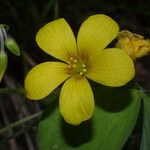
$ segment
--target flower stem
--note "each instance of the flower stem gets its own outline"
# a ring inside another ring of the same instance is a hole
[[[54,5],[54,16],[56,20],[59,16],[59,0],[55,0]]]
[[[27,125],[26,127],[22,128],[13,134],[5,138],[0,141],[0,145],[3,144],[4,144],[13,138],[15,138],[21,135],[22,134],[23,134],[29,130],[38,123],[38,120],[36,120],[31,124]]]
[[[0,94],[6,94],[17,93],[24,94],[24,89],[19,88],[21,89],[14,89],[4,88],[0,88]]]
[[[6,30],[7,29],[3,28],[1,29],[5,39],[5,41],[8,37],[6,31]]]
[[[4,48],[5,46],[3,33],[1,27],[0,29],[0,47],[1,45],[0,49],[3,53],[4,52]]]
[[[7,126],[1,129],[0,130],[0,134],[1,134],[12,128],[16,127],[30,120],[41,116],[43,111],[39,111],[41,112],[38,112],[32,115],[26,117],[11,124],[10,124]]]

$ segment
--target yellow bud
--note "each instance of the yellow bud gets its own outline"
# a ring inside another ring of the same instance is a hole
[[[130,32],[126,30],[124,30],[120,32],[117,38],[118,38],[118,42],[116,43],[116,47],[122,49],[124,51],[134,60],[137,58],[139,58],[149,54],[150,50],[150,40],[148,39],[144,39],[144,37],[140,35],[133,33]]]
[[[4,51],[0,51],[0,82],[2,78],[5,73],[5,72],[7,68],[7,61],[8,63],[7,55]]]
[[[18,45],[14,39],[9,37],[9,39],[8,37],[5,41],[5,44],[8,50],[12,52],[14,54],[18,56],[20,55],[20,50],[18,46]]]

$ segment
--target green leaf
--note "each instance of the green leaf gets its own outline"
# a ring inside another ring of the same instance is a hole
[[[150,99],[149,95],[150,97],[150,93],[147,93],[147,95],[144,94],[143,97],[144,111],[143,116],[144,114],[143,119],[143,132],[142,137],[141,148],[140,146],[141,150],[150,150]]]
[[[94,89],[94,92],[96,104],[94,115],[91,120],[85,122],[78,126],[72,126],[64,122],[60,115],[57,103],[53,103],[53,105],[45,110],[42,117],[38,127],[38,134],[37,141],[38,139],[39,150],[48,150],[52,149],[63,150],[70,150],[74,149],[85,150],[120,150],[123,146],[131,133],[137,119],[140,107],[140,101],[141,97],[139,92],[136,90],[131,90],[119,88],[103,88],[99,88]]]

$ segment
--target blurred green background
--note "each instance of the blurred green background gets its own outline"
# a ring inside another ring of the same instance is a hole
[[[113,18],[119,25],[121,30],[126,29],[132,32],[143,35],[146,38],[150,38],[150,0],[113,0],[109,1],[101,0],[47,0],[40,1],[36,0],[0,0],[0,24],[8,24],[10,28],[8,33],[13,36],[19,44],[21,51],[21,56],[17,57],[9,53],[8,52],[9,61],[7,70],[5,76],[0,84],[1,89],[3,87],[14,88],[23,87],[24,78],[27,72],[35,65],[41,62],[48,60],[53,59],[41,50],[37,45],[35,41],[35,37],[36,33],[40,27],[49,22],[53,20],[61,17],[65,18],[72,28],[76,36],[81,24],[85,19],[91,15],[100,13],[105,14]],[[0,128],[2,128],[10,123],[36,112],[41,111],[41,106],[39,103],[35,102],[26,101],[22,95],[14,94],[0,94]],[[36,126],[32,127],[34,128],[30,128],[23,134],[18,134],[15,138],[11,138],[11,135],[18,131],[18,128],[0,136],[2,142],[0,142],[0,149],[5,150],[37,150],[36,137]],[[150,56],[147,56],[140,59],[136,62],[136,73],[137,71],[136,80],[146,89],[150,89]],[[140,133],[137,128],[135,133],[131,137],[124,148],[128,150],[132,149],[134,150],[138,150],[140,141]],[[6,138],[10,136],[10,140]]]

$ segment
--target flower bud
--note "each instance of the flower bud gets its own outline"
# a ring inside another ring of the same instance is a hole
[[[120,32],[117,38],[118,38],[118,43],[117,41],[116,47],[122,49],[124,51],[134,60],[137,58],[139,58],[149,54],[150,50],[150,40],[148,39],[144,39],[144,37],[140,35],[133,33],[130,32],[126,30],[124,30]]]
[[[0,82],[2,78],[5,73],[5,72],[7,68],[7,61],[8,63],[7,55],[4,51],[0,51]]]
[[[9,26],[6,24],[0,24],[0,29],[4,28],[4,30],[5,28],[7,32],[9,30]]]
[[[20,50],[18,45],[14,39],[10,37],[9,37],[5,40],[5,44],[8,50],[12,52],[14,54],[18,56],[20,55]]]

